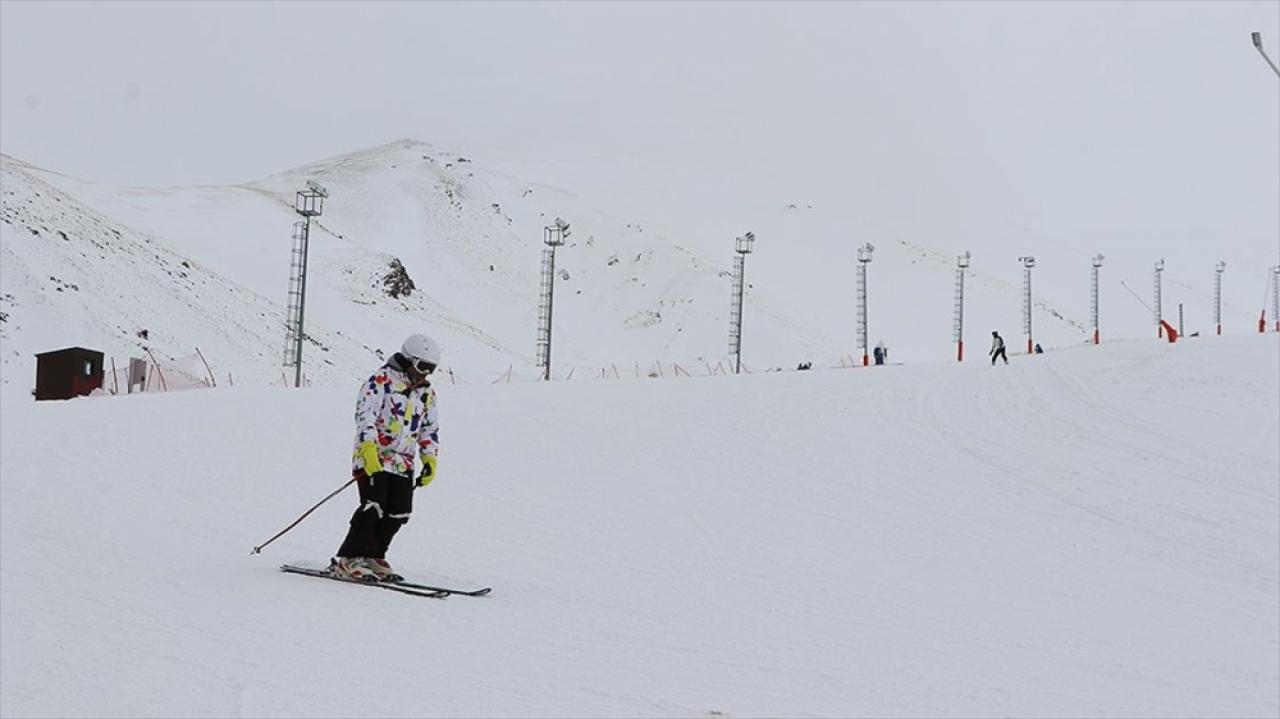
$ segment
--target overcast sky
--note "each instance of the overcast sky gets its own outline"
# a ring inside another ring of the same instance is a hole
[[[575,167],[574,181],[624,189],[656,184],[839,201],[855,196],[883,222],[919,223],[942,214],[978,233],[996,212],[1012,223],[1171,227],[1200,238],[1208,231],[1249,234],[1253,241],[1280,245],[1280,83],[1249,42],[1250,31],[1261,31],[1273,59],[1280,60],[1280,1],[1213,2],[587,3],[111,3],[0,3],[0,149],[11,156],[91,180],[147,186],[244,182],[322,158],[406,137],[533,168]]]

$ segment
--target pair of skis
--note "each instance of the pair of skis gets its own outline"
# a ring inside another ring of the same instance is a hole
[[[283,572],[310,576],[359,585],[375,587],[415,596],[434,598],[445,598],[452,595],[456,595],[476,597],[484,596],[490,593],[491,587],[469,590],[457,589],[420,584],[401,580],[392,582],[367,581],[336,576],[327,570],[283,564],[280,568]]]

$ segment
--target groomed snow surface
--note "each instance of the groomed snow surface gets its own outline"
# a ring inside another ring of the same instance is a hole
[[[992,368],[985,361],[724,377],[441,387],[442,453],[439,482],[417,493],[414,518],[395,541],[390,559],[408,577],[431,583],[494,586],[489,598],[426,599],[278,573],[280,562],[323,563],[337,547],[355,500],[350,488],[256,557],[249,551],[347,479],[355,386],[304,390],[239,388],[41,403],[7,389],[0,418],[0,712],[5,716],[1188,716],[1275,717],[1280,709],[1280,342],[1273,334],[1116,343],[1058,351]]]

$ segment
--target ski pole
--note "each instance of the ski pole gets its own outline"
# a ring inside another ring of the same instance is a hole
[[[290,530],[323,504],[341,492],[348,486],[357,480],[354,476],[336,490],[324,498],[279,532],[264,542],[260,545],[254,547],[250,554],[259,554],[263,548]]]

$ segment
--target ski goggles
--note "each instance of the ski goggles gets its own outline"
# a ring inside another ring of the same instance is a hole
[[[425,360],[418,359],[413,361],[413,366],[417,372],[425,375],[433,373],[437,366]]]

